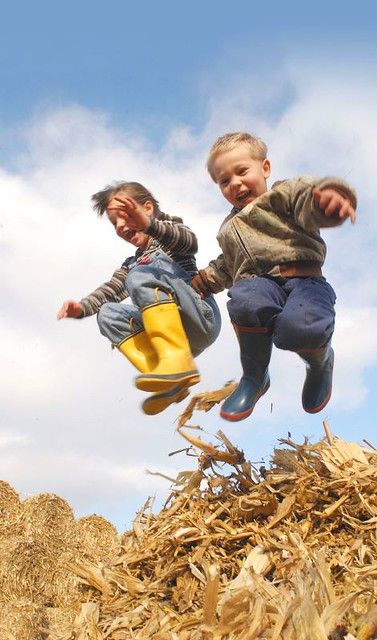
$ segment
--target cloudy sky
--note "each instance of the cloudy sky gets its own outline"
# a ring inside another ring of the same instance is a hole
[[[172,476],[193,464],[189,458],[167,455],[185,444],[175,432],[175,420],[181,408],[175,405],[158,417],[143,416],[138,406],[145,396],[133,387],[134,370],[98,333],[95,319],[56,321],[56,312],[65,298],[79,299],[107,279],[133,249],[116,237],[111,226],[91,212],[90,195],[116,179],[138,180],[151,189],[165,211],[182,216],[199,236],[199,267],[218,254],[215,233],[228,208],[204,169],[207,152],[214,139],[226,131],[245,129],[260,135],[267,142],[273,169],[272,180],[304,174],[342,176],[359,192],[358,224],[324,232],[329,251],[324,273],[337,291],[336,362],[333,398],[323,413],[311,417],[301,409],[300,397],[305,365],[293,354],[274,351],[271,366],[272,386],[248,420],[233,425],[222,420],[215,409],[192,420],[206,429],[208,441],[219,428],[253,460],[268,459],[278,438],[290,432],[295,440],[322,438],[325,418],[336,435],[359,442],[364,438],[376,444],[374,399],[377,379],[376,201],[377,99],[376,9],[363,2],[348,10],[340,3],[319,3],[304,15],[294,3],[253,7],[251,1],[191,3],[110,1],[104,3],[67,1],[61,5],[36,0],[32,4],[14,1],[0,25],[0,337],[0,478],[10,483],[23,497],[47,491],[66,497],[78,515],[97,512],[111,519],[121,531],[129,526],[133,516],[149,495],[155,495],[158,510],[169,489],[168,482],[145,473],[146,468]],[[220,339],[197,361],[203,378],[194,391],[211,390],[240,375],[237,345],[227,318],[225,293],[217,297],[224,315]]]

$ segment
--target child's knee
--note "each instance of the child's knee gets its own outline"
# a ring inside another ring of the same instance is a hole
[[[97,314],[97,321],[101,334],[107,336],[111,327],[113,323],[114,317],[113,303],[106,303],[102,305]]]
[[[234,291],[232,296],[227,303],[227,307],[229,315],[232,321],[238,325],[243,326],[261,326],[263,320],[261,321],[263,317],[263,305],[259,304],[257,299],[250,295],[245,295],[241,289]]]
[[[283,321],[276,323],[273,340],[274,344],[277,348],[296,352],[305,349],[314,349],[322,347],[328,340],[331,336],[332,330],[328,332],[324,331],[323,327],[317,326],[305,326],[301,324],[295,324]]]

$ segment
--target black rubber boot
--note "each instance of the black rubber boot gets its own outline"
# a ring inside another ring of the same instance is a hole
[[[330,399],[332,390],[332,381],[334,361],[334,353],[329,342],[326,346],[318,349],[308,350],[298,352],[300,356],[306,363],[306,377],[303,388],[302,395],[302,404],[305,411],[309,413],[318,413],[326,406]]]
[[[272,343],[272,335],[266,327],[259,328],[242,327],[234,324],[240,347],[241,362],[243,370],[243,374],[237,388],[225,401],[221,408],[220,415],[225,419],[231,421],[236,421],[243,420],[251,414],[257,401],[268,389],[270,385],[270,381],[268,371],[268,367],[271,355]]]

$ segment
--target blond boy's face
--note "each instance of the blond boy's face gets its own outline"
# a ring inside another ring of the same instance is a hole
[[[211,164],[211,172],[214,179],[219,186],[222,193],[232,206],[241,209],[261,195],[267,190],[266,180],[270,174],[270,163],[267,159],[263,160],[254,159],[251,155],[251,150],[249,146],[245,144],[240,144],[232,150],[217,154]]]

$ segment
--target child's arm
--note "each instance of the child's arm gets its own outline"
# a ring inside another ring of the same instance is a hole
[[[346,217],[350,217],[353,223],[355,219],[355,211],[357,203],[356,196],[354,192],[347,183],[337,178],[328,177],[321,179],[309,179],[309,184],[304,183],[308,181],[304,179],[297,180],[292,193],[292,200],[294,213],[296,220],[306,228],[317,228],[338,226],[343,223]],[[344,217],[344,209],[340,217],[340,212],[344,203],[348,215]],[[327,206],[330,207],[326,213]]]
[[[163,219],[148,216],[139,204],[133,198],[121,195],[114,198],[120,203],[119,212],[120,210],[129,228],[136,230],[142,231],[157,240],[165,251],[170,254],[195,254],[198,250],[198,244],[196,236],[192,230],[183,224],[181,218],[172,218],[163,213]]]
[[[77,302],[70,300],[64,302],[57,315],[57,319],[68,318],[83,318],[97,313],[102,305],[107,302],[120,302],[129,296],[125,286],[125,279],[128,272],[128,267],[122,264],[122,267],[115,271],[110,280],[104,283],[87,296]]]
[[[170,254],[178,254],[182,255],[189,254],[195,254],[198,250],[198,242],[195,234],[190,228],[183,224],[173,223],[169,221],[164,221],[152,218],[149,225],[144,232],[158,241],[163,249],[163,250]]]
[[[346,182],[338,178],[328,177],[321,179],[306,177],[301,177],[295,179],[282,181],[266,195],[270,194],[272,210],[288,216],[293,216],[298,224],[310,231],[323,227],[329,227],[341,225],[348,216],[353,223],[356,218],[355,210],[357,202],[355,193]]]
[[[191,280],[191,285],[197,293],[203,297],[205,297],[211,293],[219,293],[225,289],[229,289],[232,285],[232,279],[227,269],[223,254],[220,254],[217,259],[210,261],[209,265],[204,269],[200,269],[197,275]]]

